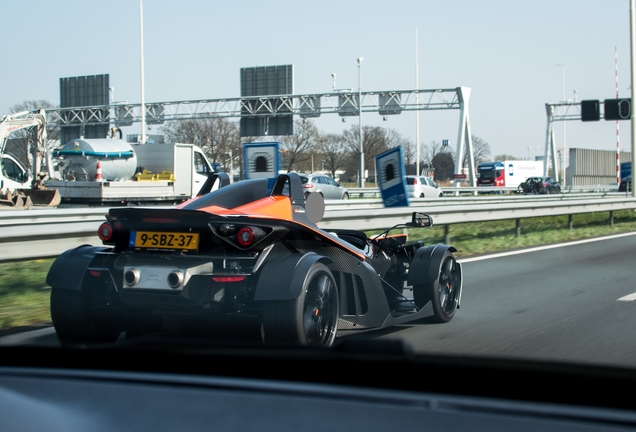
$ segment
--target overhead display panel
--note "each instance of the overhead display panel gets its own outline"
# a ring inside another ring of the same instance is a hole
[[[357,116],[360,114],[360,110],[358,100],[358,94],[347,93],[338,96],[338,114],[343,117],[348,116]]]
[[[310,96],[306,97],[300,97],[299,104],[299,115],[303,118],[313,118],[320,117],[321,101],[320,97],[316,96]]]
[[[387,93],[381,93],[379,96],[379,108],[378,113],[381,115],[394,115],[401,114],[402,110],[401,99],[400,94],[395,92],[391,92]]]
[[[133,124],[133,118],[132,106],[124,104],[119,106],[115,109],[115,113],[116,117],[115,120],[115,124],[117,127],[130,126]]]
[[[109,74],[103,74],[99,75],[95,75],[60,78],[60,107],[64,108],[85,107],[109,105]],[[98,116],[90,114],[87,110],[84,116],[86,121],[67,119],[71,123],[81,123],[86,124],[81,126],[67,126],[61,127],[61,142],[64,143],[82,136],[86,138],[104,138],[108,132],[109,124],[102,121],[98,121],[98,119],[108,119],[108,110],[104,109]]]
[[[241,110],[240,133],[242,137],[258,136],[293,135],[293,121],[292,108],[289,104],[290,99],[284,98],[276,99],[269,98],[265,100],[256,97],[260,96],[293,95],[293,65],[279,65],[275,66],[251,67],[241,68],[241,97],[252,98],[245,101]],[[276,115],[267,115],[275,112]]]
[[[146,104],[146,124],[164,124],[164,116],[165,108],[163,104]]]

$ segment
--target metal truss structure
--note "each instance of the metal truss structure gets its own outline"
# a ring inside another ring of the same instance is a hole
[[[447,110],[461,109],[459,137],[457,143],[457,160],[461,161],[465,142],[468,153],[473,154],[468,111],[469,88],[458,87],[447,89],[431,89],[357,92],[353,91],[296,95],[282,95],[161,102],[149,103],[145,104],[145,120],[147,124],[160,124],[166,121],[213,118],[267,117],[296,115],[302,118],[316,118],[326,114],[337,114],[343,117],[375,112],[382,116],[395,115],[408,111]],[[136,122],[141,122],[141,104],[123,104],[83,107],[50,109],[46,111],[49,126],[73,126],[102,125],[129,126]],[[473,162],[470,167],[471,181],[475,183],[475,170]],[[455,171],[456,175],[461,172],[461,164],[457,163]]]
[[[554,165],[554,177],[556,181],[560,181],[559,176],[560,171],[559,160],[557,156],[553,123],[556,121],[581,121],[581,106],[580,102],[569,101],[552,104],[546,104],[547,119],[546,140],[544,155],[544,176],[548,175],[550,160],[552,160]],[[563,158],[565,164],[566,155],[564,153]]]

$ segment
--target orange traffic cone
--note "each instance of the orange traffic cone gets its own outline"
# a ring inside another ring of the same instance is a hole
[[[96,168],[95,182],[103,182],[102,172],[101,167],[101,162],[98,160]]]

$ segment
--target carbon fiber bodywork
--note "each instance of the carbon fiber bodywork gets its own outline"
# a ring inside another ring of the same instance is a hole
[[[215,329],[238,323],[251,325],[257,330],[261,328],[264,308],[273,303],[295,304],[311,281],[307,279],[317,265],[326,266],[335,283],[338,309],[337,336],[381,328],[430,316],[434,313],[430,302],[420,308],[401,295],[407,280],[410,285],[434,279],[445,251],[454,249],[447,246],[421,247],[420,243],[383,249],[389,242],[369,240],[362,232],[342,231],[340,235],[355,242],[356,246],[331,233],[324,232],[305,217],[303,197],[284,197],[284,190],[303,193],[290,173],[286,179],[292,186],[285,190],[284,183],[274,185],[273,193],[255,201],[265,209],[260,213],[254,213],[254,200],[263,194],[266,182],[254,181],[228,187],[209,194],[178,209],[117,208],[110,210],[103,232],[107,234],[104,247],[83,246],[60,256],[51,268],[47,281],[55,292],[75,292],[91,334],[98,328],[134,332],[142,322],[156,330],[185,330],[184,322],[198,321],[197,329]],[[56,306],[58,317],[78,312]],[[182,245],[184,235],[196,245],[189,248]],[[154,239],[156,244],[145,244],[147,239]],[[174,237],[182,237],[181,243],[173,241]]]

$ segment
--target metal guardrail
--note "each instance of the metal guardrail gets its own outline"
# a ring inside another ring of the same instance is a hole
[[[559,201],[587,199],[597,199],[615,197],[615,198],[626,197],[625,192],[598,192],[596,193],[583,193],[540,195],[521,195],[517,194],[511,195],[493,195],[487,194],[474,196],[472,195],[462,195],[455,197],[446,196],[439,198],[419,198],[410,200],[412,206],[466,205],[481,204],[492,204],[516,202],[536,202]],[[376,208],[384,208],[383,200],[378,198],[365,198],[367,199],[343,200],[325,200],[327,210],[346,210]]]
[[[462,186],[460,187],[440,187],[445,196],[455,196],[469,194],[469,195],[480,194],[499,194],[503,193],[510,194],[516,194],[519,187],[502,187],[482,186],[478,187]],[[618,192],[618,186],[614,185],[591,185],[587,186],[571,186],[562,189],[562,193],[566,194],[575,193],[614,192]],[[367,198],[371,197],[376,198],[381,196],[379,188],[347,188],[352,198]]]
[[[475,203],[471,205],[413,205],[409,207],[374,209],[370,211],[349,210],[331,211],[326,213],[319,225],[323,229],[347,228],[358,229],[362,228],[366,230],[386,228],[410,220],[410,216],[413,211],[419,211],[431,215],[436,225],[448,225],[461,223],[519,219],[532,217],[568,215],[584,213],[614,211],[630,209],[636,209],[636,198],[612,198],[585,200],[580,199],[538,202],[516,202],[492,204]]]
[[[0,213],[0,261],[15,261],[29,259],[43,258],[56,256],[68,249],[84,244],[99,244],[100,242],[96,234],[98,226],[104,221],[108,208],[79,208],[77,209],[47,209],[25,210],[3,209]]]
[[[370,200],[328,201],[324,218],[318,225],[323,229],[383,229],[409,220],[413,211],[424,212],[432,216],[436,225],[444,225],[448,242],[450,225],[460,223],[518,219],[542,216],[569,215],[594,212],[610,212],[636,208],[636,199],[616,194],[590,194],[583,196],[531,196],[526,199],[512,199],[504,197],[464,199],[460,198],[448,199],[413,200],[411,207],[383,208],[380,200]],[[0,261],[32,259],[56,256],[68,249],[84,244],[100,244],[96,231],[107,212],[107,208],[82,208],[78,209],[16,210],[0,211]]]

